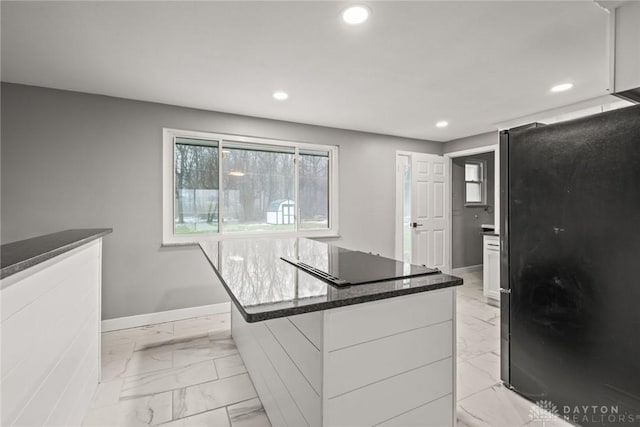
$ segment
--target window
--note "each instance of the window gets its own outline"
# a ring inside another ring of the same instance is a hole
[[[486,205],[486,200],[485,161],[481,160],[469,160],[465,162],[465,206],[482,206]]]
[[[164,129],[163,244],[191,243],[208,239],[218,239],[222,237],[272,234],[281,235],[327,236],[337,234],[337,160],[338,150],[336,146],[310,144],[244,137]]]

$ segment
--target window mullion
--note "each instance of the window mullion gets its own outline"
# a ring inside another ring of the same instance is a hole
[[[223,174],[223,164],[224,158],[223,145],[223,141],[221,138],[218,142],[219,151],[218,154],[218,233],[223,234],[224,223],[223,219],[224,205]]]
[[[329,149],[327,153],[328,158],[327,173],[328,182],[327,199],[327,223],[328,229],[332,229],[335,218],[334,209],[334,185],[336,185],[334,182],[334,154],[334,150]]]
[[[177,157],[176,150],[177,152],[176,145],[176,137],[175,134],[172,138],[172,155],[173,153],[172,162],[172,171],[173,169],[172,178],[172,209],[171,228],[171,232],[174,237],[175,235],[175,228],[176,206],[176,201],[175,197],[177,188],[176,175],[176,155]]]
[[[301,217],[300,213],[299,192],[299,170],[300,166],[299,155],[299,147],[296,145],[294,148],[294,199],[295,204],[294,219],[294,231],[298,232],[300,228],[300,223]]]

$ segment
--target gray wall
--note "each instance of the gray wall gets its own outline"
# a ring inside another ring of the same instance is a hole
[[[9,242],[69,228],[96,227],[112,227],[115,231],[104,240],[103,295],[103,315],[105,319],[223,302],[229,299],[197,247],[161,248],[162,220],[162,127],[276,138],[340,146],[340,241],[343,246],[394,256],[395,189],[395,150],[442,154],[442,143],[415,140],[213,112],[86,94],[2,83],[2,189],[1,212],[2,242]]]
[[[499,143],[499,135],[498,131],[490,132],[471,136],[446,142],[443,149],[444,153],[447,153],[492,145],[495,145]]]
[[[494,224],[495,194],[494,182],[495,168],[494,152],[487,153],[452,159],[452,268],[458,268],[478,265],[483,263],[481,224]],[[469,159],[485,160],[487,165],[487,207],[464,207],[464,162]]]

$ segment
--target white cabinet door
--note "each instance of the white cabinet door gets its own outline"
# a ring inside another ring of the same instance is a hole
[[[497,303],[500,299],[500,248],[499,237],[495,236],[484,236],[483,277],[483,287],[484,295],[487,299],[489,303]]]

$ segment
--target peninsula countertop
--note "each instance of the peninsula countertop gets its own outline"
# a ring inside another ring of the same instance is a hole
[[[41,236],[1,245],[1,263],[0,278],[3,279],[28,268],[32,267],[52,258],[111,233],[113,230],[109,228],[101,228],[97,229],[71,229]]]
[[[303,238],[256,238],[252,239],[237,239],[214,242],[200,242],[200,247],[239,311],[247,322],[253,322],[362,303],[405,295],[462,285],[462,279],[441,273],[400,280],[394,280],[337,288],[311,275],[280,259],[281,256],[299,259],[312,265],[328,264],[331,244]]]

